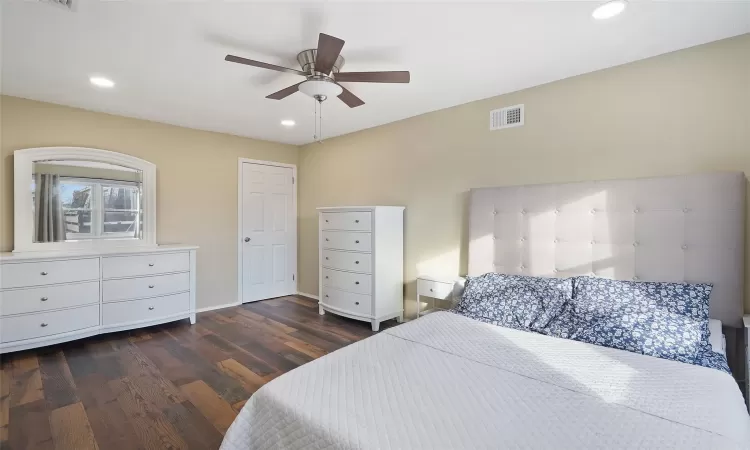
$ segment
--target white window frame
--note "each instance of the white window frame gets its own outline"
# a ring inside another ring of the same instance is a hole
[[[103,250],[119,248],[147,248],[156,246],[156,166],[148,161],[125,154],[98,149],[75,147],[41,147],[14,151],[14,252],[29,252],[77,250]],[[38,243],[33,241],[33,213],[32,194],[29,181],[33,175],[33,163],[53,160],[71,160],[85,162],[97,162],[122,166],[142,172],[141,195],[142,226],[141,239],[128,238],[124,239],[83,239],[72,241]]]
[[[60,183],[66,182],[92,186],[90,206],[91,218],[91,233],[77,233],[74,239],[67,239],[68,242],[86,239],[135,239],[131,233],[123,232],[116,232],[104,233],[104,219],[106,210],[102,207],[103,193],[103,185],[118,187],[137,187],[138,183],[119,180],[114,180],[72,177],[60,176]],[[117,212],[129,211],[137,213],[137,220],[140,220],[140,198],[137,198],[137,208],[128,210],[110,210]],[[62,208],[70,211],[71,208]]]

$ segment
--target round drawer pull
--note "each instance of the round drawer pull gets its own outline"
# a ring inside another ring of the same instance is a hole
[[[154,310],[154,307],[152,306],[148,308],[150,309],[148,310]]]
[[[149,285],[149,288],[153,288],[156,286],[154,285]]]
[[[359,305],[361,303],[359,302],[355,302],[355,305]]]
[[[359,285],[361,283],[359,281],[355,281],[355,285]]]
[[[327,298],[330,296],[327,294],[324,296]]]
[[[429,290],[430,292],[434,292],[433,288],[430,288]]]
[[[355,261],[355,264],[359,264],[359,261]]]
[[[355,243],[358,244],[361,242],[358,240],[356,240]]]
[[[42,274],[40,275],[44,276],[48,275],[48,272],[44,271],[40,273]]]
[[[329,242],[329,239],[327,238],[324,240],[327,242]]]
[[[325,276],[325,279],[329,279],[329,276]]]
[[[39,299],[43,302],[44,302],[48,301],[48,297],[41,297],[41,299]]]
[[[149,263],[148,265],[149,267],[153,267],[154,265],[154,263]]]
[[[330,221],[327,219],[324,221],[327,223]]]
[[[327,260],[329,260],[329,257],[324,258]]]
[[[46,323],[41,323],[40,326],[42,327],[46,327],[49,325]]]
[[[359,220],[355,220],[355,223],[359,223]]]

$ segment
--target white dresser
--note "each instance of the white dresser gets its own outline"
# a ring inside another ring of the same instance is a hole
[[[99,251],[1,253],[0,258],[0,353],[21,350],[64,342],[102,333],[138,328],[188,318],[195,324],[196,260],[196,246],[153,246],[147,249],[127,249]]]
[[[319,311],[321,315],[327,311],[350,318],[371,322],[373,331],[378,331],[380,322],[394,318],[403,321],[403,245],[404,207],[388,206],[369,206],[365,207],[331,207],[319,208],[319,248],[320,274]]]

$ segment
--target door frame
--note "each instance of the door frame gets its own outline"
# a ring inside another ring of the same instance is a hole
[[[294,216],[292,221],[295,246],[294,247],[294,265],[295,269],[293,274],[294,282],[293,291],[285,295],[293,295],[297,293],[298,281],[297,277],[298,259],[298,224],[297,191],[298,181],[296,165],[272,161],[258,160],[239,157],[238,160],[238,173],[237,184],[238,196],[237,219],[238,228],[237,229],[237,271],[238,277],[237,281],[238,285],[236,306],[243,304],[243,257],[242,250],[243,238],[242,221],[243,191],[243,163],[249,163],[277,167],[292,168],[293,184],[293,204]]]

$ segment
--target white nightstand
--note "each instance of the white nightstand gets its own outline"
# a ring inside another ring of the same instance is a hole
[[[746,400],[749,411],[750,409],[750,386],[748,383],[750,380],[750,353],[748,350],[748,345],[750,342],[750,315],[745,315],[743,318],[744,327],[744,331],[743,335],[744,339],[745,357],[745,361],[746,365],[745,370],[745,382]]]
[[[427,276],[419,276],[417,279],[417,317],[427,314],[434,311],[444,309],[435,307],[435,299],[446,301],[452,300],[452,294],[454,285],[454,281]],[[433,299],[432,308],[421,310],[421,297],[428,297]]]

